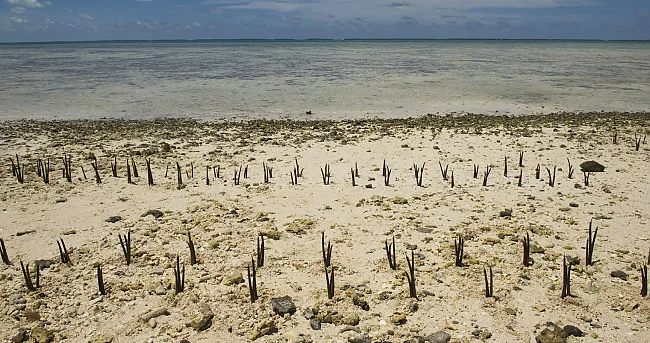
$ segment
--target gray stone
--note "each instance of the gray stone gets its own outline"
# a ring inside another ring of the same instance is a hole
[[[351,343],[370,343],[370,339],[368,334],[364,332],[365,333],[355,333],[348,337],[348,342]]]
[[[123,219],[119,216],[112,216],[107,219],[106,218],[106,222],[115,223],[120,221]]]
[[[19,343],[27,341],[29,338],[29,337],[26,330],[23,328],[19,328],[18,332],[13,336],[9,339],[12,343]]]
[[[611,277],[614,277],[619,278],[626,281],[628,280],[628,274],[623,271],[619,270],[617,270],[610,273]]]
[[[148,210],[148,211],[142,214],[141,217],[147,217],[145,216],[151,215],[155,218],[159,218],[163,216],[164,215],[162,211],[158,210]]]
[[[31,330],[31,338],[37,343],[49,343],[53,341],[55,336],[53,332],[49,330],[44,327],[44,323],[40,325],[35,327]]]
[[[563,329],[565,332],[567,336],[571,336],[580,337],[584,336],[584,333],[582,331],[582,330],[575,326],[571,325],[565,325]]]
[[[425,338],[430,343],[447,343],[451,340],[451,336],[448,333],[441,331],[438,332],[433,334]]]
[[[314,330],[320,330],[321,328],[321,323],[317,318],[314,318],[310,319],[310,327]]]
[[[274,312],[283,317],[286,313],[292,314],[296,312],[296,307],[292,300],[290,296],[283,296],[285,297],[273,298],[271,300],[272,307]]]

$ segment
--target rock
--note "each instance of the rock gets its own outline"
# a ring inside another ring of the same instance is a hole
[[[366,183],[365,188],[370,189],[374,188],[373,187],[373,185],[371,184],[367,184]]]
[[[604,172],[604,171],[606,167],[595,161],[591,160],[592,161],[587,161],[580,164],[581,171],[584,172]]]
[[[406,323],[407,319],[405,314],[401,313],[395,313],[397,314],[393,314],[390,318],[391,323],[395,324],[396,325],[401,325]]]
[[[149,215],[151,215],[155,218],[160,218],[164,215],[162,211],[158,210],[149,210],[147,211],[141,215],[141,217],[145,217]]]
[[[290,296],[286,296],[278,298],[272,298],[271,301],[273,311],[278,315],[283,316],[288,313],[292,314],[296,312],[296,307],[292,300]]]
[[[353,304],[362,308],[363,310],[368,311],[369,311],[370,308],[368,303],[364,299],[359,297],[360,296],[355,295],[353,298]]]
[[[537,310],[539,312],[543,312],[547,309],[544,306],[540,305],[534,305],[533,308]]]
[[[49,268],[53,263],[53,260],[45,259],[35,260],[35,265],[42,270],[45,269]]]
[[[166,290],[164,286],[162,285],[158,285],[154,291],[156,295],[164,295],[166,294]]]
[[[105,335],[99,335],[99,336],[95,338],[90,342],[93,343],[111,343],[113,340],[113,336]]]
[[[275,322],[271,319],[267,319],[261,323],[254,329],[250,332],[249,338],[252,342],[253,341],[265,335],[271,334],[277,332],[277,328]]]
[[[310,322],[310,327],[314,330],[320,330],[321,328],[321,322],[316,318],[311,318],[309,324]]]
[[[163,315],[169,315],[168,309],[166,308],[158,308],[144,314],[140,316],[140,318],[143,322],[147,322],[152,319],[156,318]]]
[[[537,244],[531,244],[530,247],[530,253],[543,253],[545,252],[545,248]]]
[[[567,259],[567,263],[568,261],[570,265],[576,266],[580,264],[580,258],[576,256],[566,256]]]
[[[202,331],[208,329],[212,324],[212,320],[214,316],[214,314],[210,313],[203,313],[194,318],[190,323],[190,326],[197,331]]]
[[[238,273],[234,273],[236,274],[232,274],[225,279],[224,284],[227,285],[235,285],[240,284],[245,282],[245,281],[242,275]]]
[[[161,145],[161,151],[164,152],[169,152],[171,151],[171,147],[168,143],[164,142],[162,142]]]
[[[566,343],[566,338],[567,336],[564,330],[553,323],[549,322],[546,327],[540,334],[535,337],[536,343]]]
[[[120,221],[123,219],[119,216],[112,216],[107,219],[106,218],[106,222],[115,223]]]
[[[273,240],[279,240],[280,238],[280,234],[277,230],[273,229],[269,229],[269,230],[260,232],[262,235],[269,238]]]
[[[369,343],[371,342],[368,334],[364,332],[365,333],[355,333],[348,337],[348,342],[351,343]]]
[[[430,343],[447,343],[451,340],[451,336],[448,333],[441,331],[438,332],[433,334],[425,338]]]
[[[41,317],[38,311],[27,310],[23,312],[24,317],[26,318],[28,322],[40,321]]]
[[[339,330],[339,334],[346,332],[351,331],[359,333],[361,332],[361,329],[357,327],[348,325]]]
[[[344,314],[337,313],[336,315],[332,315],[332,323],[336,325],[347,325],[354,326],[358,325],[358,324],[360,320],[359,315],[355,312],[348,312]]]
[[[40,324],[32,329],[30,335],[33,340],[37,343],[49,343],[53,341],[55,336],[53,332],[49,330],[44,327],[44,324]]]
[[[19,328],[17,333],[8,340],[13,343],[19,343],[27,341],[29,338],[29,337],[26,330],[23,328]]]
[[[571,336],[580,337],[584,336],[584,334],[582,330],[575,326],[571,325],[565,325],[563,329],[567,336]]]
[[[610,273],[611,277],[614,277],[619,278],[625,281],[629,280],[628,279],[628,274],[623,271],[619,270],[617,270]]]
[[[575,202],[570,202],[569,205],[571,207],[579,207],[579,204]]]
[[[393,204],[404,205],[404,204],[408,204],[408,200],[402,197],[398,196],[396,196],[391,200]]]
[[[512,209],[505,209],[501,211],[500,210],[499,215],[501,217],[511,217],[512,215]]]

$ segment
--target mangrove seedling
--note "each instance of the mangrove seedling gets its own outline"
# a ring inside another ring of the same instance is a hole
[[[597,226],[594,231],[592,237],[592,221],[590,221],[589,226],[589,232],[588,230],[589,235],[586,242],[586,265],[588,266],[593,265],[593,259],[592,261],[594,245],[595,243],[598,230]]]
[[[407,253],[406,258],[409,270],[409,272],[405,272],[409,286],[409,291],[411,299],[412,298],[417,298],[416,287],[416,282],[415,275],[414,273],[415,269],[414,250],[411,250],[411,256],[410,260]]]
[[[120,235],[122,234],[118,234],[119,240],[126,262],[127,265],[130,265],[131,261],[131,238],[130,229],[125,236]]]
[[[391,245],[390,243],[389,245],[387,238],[385,241],[385,250],[387,254],[388,261],[390,269],[396,270],[397,268],[396,260],[395,245],[395,240],[394,236],[393,236]]]

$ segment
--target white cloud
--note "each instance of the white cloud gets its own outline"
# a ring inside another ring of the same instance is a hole
[[[87,13],[78,13],[78,16],[84,19],[89,20],[93,20],[94,18]]]
[[[5,0],[5,2],[14,7],[22,7],[31,8],[44,7],[44,5],[37,0]]]
[[[11,8],[11,12],[17,13],[20,14],[24,13],[26,10],[26,8],[25,7],[17,6],[18,7],[13,7]]]
[[[19,24],[23,24],[27,22],[27,20],[15,17],[12,17],[11,20],[15,23]]]

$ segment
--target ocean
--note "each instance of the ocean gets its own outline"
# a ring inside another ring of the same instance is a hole
[[[174,117],[205,119],[298,119],[323,118],[330,119],[421,116],[428,113],[441,114],[467,112],[493,114],[526,114],[565,111],[650,111],[650,42],[595,41],[501,40],[335,40],[271,41],[234,40],[220,41],[72,42],[37,44],[0,44],[0,120],[27,119],[89,119],[110,118],[143,119]]]

